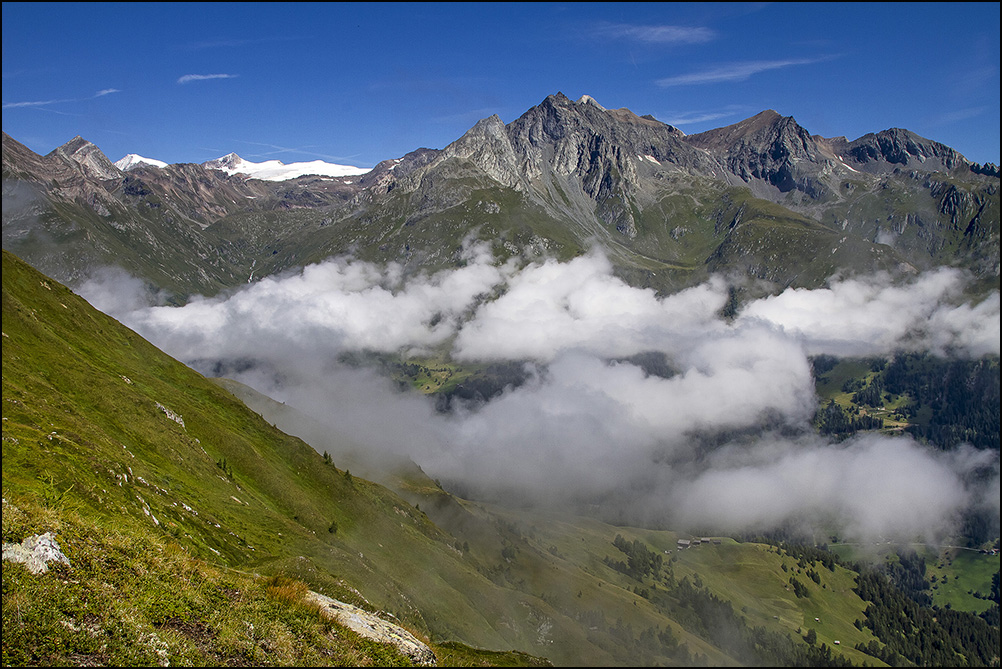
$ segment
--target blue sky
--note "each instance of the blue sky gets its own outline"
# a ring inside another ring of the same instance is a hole
[[[287,163],[319,159],[365,167],[421,147],[441,148],[459,137],[479,119],[497,113],[506,124],[558,90],[574,100],[587,93],[603,105],[652,115],[690,134],[734,123],[769,108],[793,117],[811,133],[852,138],[898,126],[954,147],[972,161],[999,163],[1000,3],[400,3],[55,3],[3,3],[3,130],[38,153],[46,153],[78,134],[98,145],[114,161],[131,152],[169,162],[202,162],[234,151],[250,161],[277,159]]]

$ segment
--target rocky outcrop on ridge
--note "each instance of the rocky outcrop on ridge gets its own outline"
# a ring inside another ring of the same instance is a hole
[[[849,143],[843,137],[832,141],[833,145],[845,159],[865,171],[886,172],[897,168],[916,169],[925,171],[942,170],[950,170],[967,162],[961,154],[948,146],[924,138],[910,131],[898,128],[893,128],[876,133],[869,133]]]
[[[844,176],[851,171],[823,138],[812,135],[791,117],[785,117],[772,110],[767,110],[739,123],[686,137],[686,142],[709,152],[723,160],[727,171],[745,183],[763,182],[774,187],[781,193],[799,190],[814,198],[821,197],[828,186],[826,176],[833,174]],[[752,189],[761,194],[761,189]]]

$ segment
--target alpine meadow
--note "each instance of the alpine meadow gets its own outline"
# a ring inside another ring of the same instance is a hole
[[[1000,489],[1000,203],[998,166],[901,127],[871,127],[856,138],[822,136],[780,112],[758,107],[728,125],[688,133],[644,108],[553,87],[516,114],[482,113],[438,148],[412,147],[365,168],[320,151],[285,161],[228,147],[199,162],[172,162],[131,153],[116,162],[80,134],[41,154],[21,118],[71,124],[71,112],[127,94],[110,87],[87,99],[38,92],[37,102],[19,102],[5,44],[3,163],[3,664],[24,666],[257,665],[347,666],[999,666]],[[723,40],[723,28],[694,28],[700,12],[776,15],[778,8],[724,5],[629,5],[640,12],[689,12],[691,26],[579,20],[593,44],[632,44],[631,68],[649,67],[657,48],[691,55]],[[677,72],[654,85],[674,95],[844,58],[832,54]],[[615,13],[612,5],[444,5],[384,6],[416,21],[478,10],[569,17],[568,11]],[[243,85],[252,68],[224,61],[171,82],[178,95]],[[205,42],[162,52],[178,60],[230,48],[271,53],[307,37]],[[310,10],[360,23],[373,6],[254,8],[255,15]],[[206,11],[211,26],[225,6],[166,4],[124,12]],[[263,97],[260,107],[232,104],[234,121],[273,109]],[[36,10],[11,2],[5,20]],[[997,20],[993,102],[998,112]],[[454,90],[440,82],[430,88],[445,100]],[[793,13],[823,8],[792,3]]]

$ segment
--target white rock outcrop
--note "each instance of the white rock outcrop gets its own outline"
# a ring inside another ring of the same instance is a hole
[[[41,535],[33,535],[23,540],[20,544],[4,543],[2,547],[2,560],[23,563],[32,574],[42,574],[48,572],[48,562],[60,562],[70,566],[70,560],[62,552],[51,531]]]
[[[323,612],[335,618],[342,624],[360,635],[381,643],[392,643],[416,664],[422,666],[437,666],[437,659],[432,650],[407,630],[360,608],[325,596],[310,590],[306,597],[306,601],[318,604]]]

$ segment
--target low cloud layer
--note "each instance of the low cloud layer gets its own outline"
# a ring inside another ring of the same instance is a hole
[[[945,268],[923,274],[907,285],[894,285],[888,275],[846,280],[820,290],[793,289],[752,303],[742,310],[742,319],[760,319],[779,327],[792,336],[801,339],[811,354],[825,353],[843,356],[885,355],[897,350],[930,351],[939,355],[957,354],[971,356],[998,355],[1000,349],[999,292],[994,293],[980,304],[957,303],[965,285],[965,275],[959,270]]]
[[[956,454],[934,453],[905,437],[889,438],[867,433],[840,445],[826,444],[817,439],[794,442],[781,439],[763,440],[746,448],[729,447],[713,454],[708,467],[676,488],[673,499],[678,515],[691,523],[713,526],[726,519],[724,527],[733,531],[766,530],[781,524],[801,524],[806,528],[839,526],[844,536],[855,538],[920,538],[933,542],[942,540],[963,509],[995,500],[994,511],[998,513],[999,478],[997,454],[964,449]],[[972,472],[994,470],[988,481],[965,482]]]
[[[999,353],[999,295],[972,305],[961,300],[965,276],[953,270],[931,271],[902,286],[883,276],[834,282],[823,290],[796,289],[746,304],[730,322],[719,316],[729,289],[719,278],[667,297],[623,283],[602,254],[591,254],[566,262],[496,265],[485,248],[472,245],[463,268],[405,279],[400,266],[382,267],[344,257],[285,276],[267,278],[225,297],[194,300],[183,307],[148,306],[140,285],[106,276],[81,286],[78,292],[170,353],[207,373],[223,372],[326,423],[326,442],[313,445],[335,453],[340,443],[382,454],[411,457],[430,474],[472,493],[559,505],[569,502],[603,504],[603,514],[725,531],[764,530],[779,526],[821,527],[857,538],[941,538],[967,507],[988,504],[998,513],[998,453],[935,453],[907,438],[869,434],[841,444],[828,443],[809,428],[816,401],[808,356],[823,353],[842,356],[887,355],[903,349],[966,357]],[[397,391],[387,379],[337,363],[341,353],[359,351],[416,354],[448,348],[454,359],[465,361],[517,360],[525,363],[529,380],[478,407],[460,407],[450,415],[436,413],[429,398]],[[668,378],[646,374],[629,356],[661,352],[677,372]]]

